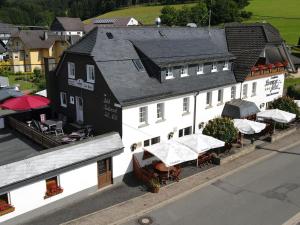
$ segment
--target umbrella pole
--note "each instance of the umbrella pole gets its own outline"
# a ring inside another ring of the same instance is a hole
[[[274,123],[274,127],[273,134],[275,134],[276,120]]]
[[[169,166],[168,168],[168,180],[169,178]]]
[[[241,135],[241,145],[243,149],[243,136],[244,136],[242,132]]]
[[[196,161],[197,165],[196,165],[198,168],[198,157],[200,156],[198,156]]]

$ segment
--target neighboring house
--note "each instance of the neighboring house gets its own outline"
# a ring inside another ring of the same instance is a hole
[[[6,77],[0,76],[0,88],[7,87],[9,86],[9,81],[8,77]]]
[[[7,58],[7,53],[8,55],[7,51],[6,46],[3,42],[4,41],[0,40],[0,61],[8,59]]]
[[[73,35],[82,37],[84,34],[84,25],[80,18],[62,17],[56,17],[52,23],[49,29],[59,35],[64,35],[73,36]]]
[[[260,109],[265,109],[269,103],[283,94],[284,80],[286,71],[285,68],[295,69],[293,63],[291,63],[291,59],[284,42],[279,33],[272,25],[266,23],[246,24],[235,24],[228,24],[225,28],[226,35],[229,51],[237,57],[233,70],[236,76],[237,82],[241,83],[241,93],[240,98],[255,102]]]
[[[132,17],[122,17],[120,18],[102,18],[94,19],[92,23],[84,25],[85,32],[87,33],[93,29],[95,27],[122,27],[133,26],[137,26],[142,25],[142,23]]]
[[[9,59],[11,63],[13,72],[33,72],[35,68],[43,70],[43,61],[45,57],[51,57],[55,58],[55,64],[59,61],[60,57],[65,49],[71,45],[71,44],[65,36],[58,35],[48,31],[38,30],[20,30],[12,35],[8,43],[8,47]]]
[[[0,40],[6,45],[12,33],[14,33],[18,31],[18,28],[14,25],[1,22],[0,23]]]
[[[29,141],[24,141],[24,137],[20,138],[20,134],[16,135],[15,132],[7,132],[1,131],[0,137],[4,137],[1,143],[2,148],[0,154],[0,223],[38,208],[54,202],[60,200],[65,204],[64,198],[71,197],[73,200],[82,197],[83,192],[87,195],[92,192],[93,193],[107,185],[107,176],[100,172],[105,170],[109,160],[122,152],[123,146],[118,133],[110,133],[70,145],[63,145],[58,147],[45,150]],[[10,137],[8,141],[6,137]]]

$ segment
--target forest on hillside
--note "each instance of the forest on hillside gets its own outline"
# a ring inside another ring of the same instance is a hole
[[[118,8],[140,4],[163,4],[163,5],[180,3],[191,2],[191,0],[122,0],[0,0],[0,21],[14,24],[23,25],[38,25],[49,26],[53,20],[55,16],[79,17],[83,20],[111,11]]]

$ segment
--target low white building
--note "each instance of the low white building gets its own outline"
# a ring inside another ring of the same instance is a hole
[[[84,25],[80,18],[62,17],[56,17],[52,23],[50,27],[50,30],[59,35],[72,36],[78,36],[82,37],[84,34]]]

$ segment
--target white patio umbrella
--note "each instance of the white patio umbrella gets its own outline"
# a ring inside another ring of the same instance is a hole
[[[296,106],[300,107],[300,100],[294,100],[294,102],[298,105]]]
[[[168,167],[182,163],[188,161],[194,160],[198,158],[198,154],[187,147],[186,146],[174,141],[175,140],[167,140],[169,141],[162,142],[145,148],[145,150],[156,156],[158,158]]]
[[[193,135],[188,135],[180,138],[176,140],[178,142],[188,147],[198,154],[205,152],[211,149],[222,147],[225,145],[225,142],[219,140],[213,137],[207,135],[199,134],[191,134]],[[197,167],[198,165],[198,156],[197,158]]]
[[[290,113],[282,110],[276,109],[271,109],[267,110],[257,113],[257,117],[259,118],[270,119],[276,121],[274,122],[284,123],[288,123],[295,119],[296,115],[297,114]]]
[[[245,119],[233,119],[234,125],[239,131],[240,132],[244,134],[252,134],[261,132],[266,126],[266,124],[264,123],[257,122]]]

